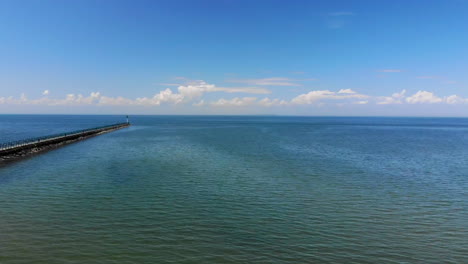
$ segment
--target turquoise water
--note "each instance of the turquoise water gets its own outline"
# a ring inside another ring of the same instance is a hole
[[[468,263],[468,129],[468,119],[391,118],[235,117],[131,116],[132,127],[96,137],[55,150],[0,168],[0,263],[307,263]],[[122,121],[123,117],[109,116],[0,116],[0,141],[97,126]]]

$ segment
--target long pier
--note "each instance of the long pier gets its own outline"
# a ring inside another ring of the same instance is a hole
[[[87,129],[52,135],[27,139],[3,143],[0,143],[0,162],[11,160],[27,156],[39,152],[51,149],[75,142],[83,140],[88,138],[94,136],[130,126],[130,123],[126,122],[127,123],[121,123],[98,127]]]

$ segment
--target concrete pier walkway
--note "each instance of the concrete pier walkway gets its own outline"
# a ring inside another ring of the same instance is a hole
[[[126,122],[127,123],[121,123],[105,126],[76,131],[71,132],[40,137],[4,143],[0,143],[0,161],[4,161],[16,159],[23,157],[42,151],[54,148],[68,144],[86,139],[90,137],[113,131],[130,126],[130,123]]]

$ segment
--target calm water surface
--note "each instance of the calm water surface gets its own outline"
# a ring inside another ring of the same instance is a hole
[[[391,118],[233,117],[132,116],[132,127],[70,145],[0,168],[0,263],[325,263],[468,263],[468,119]],[[123,117],[107,116],[6,116],[0,116],[0,142],[85,128],[123,121]]]

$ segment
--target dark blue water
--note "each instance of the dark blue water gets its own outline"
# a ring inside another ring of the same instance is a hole
[[[0,168],[0,263],[429,263],[468,263],[468,119],[399,118],[234,117],[131,116],[132,127],[99,136],[52,151]],[[0,141],[98,126],[123,121],[122,116],[0,116]]]

